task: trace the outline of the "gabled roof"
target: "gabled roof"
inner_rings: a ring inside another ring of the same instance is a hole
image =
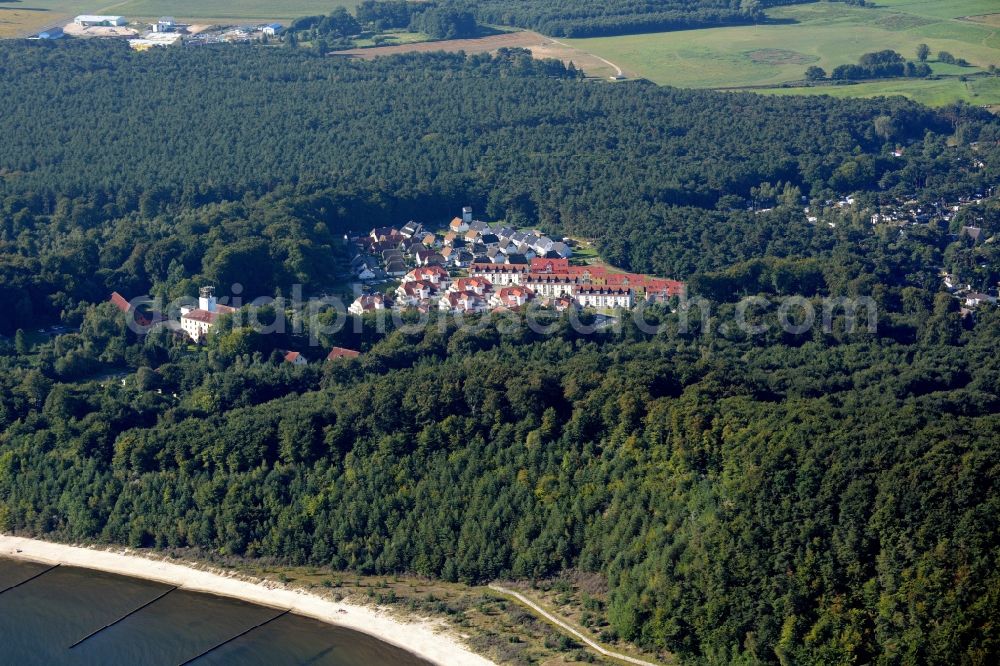
[[[119,310],[124,313],[128,313],[131,309],[130,303],[121,295],[117,292],[113,292],[110,298],[110,302]]]
[[[355,358],[360,356],[361,352],[341,347],[334,347],[329,353],[325,360],[333,360],[345,358]]]
[[[200,309],[194,309],[181,316],[181,318],[208,324],[214,324],[220,313],[221,312],[212,312]]]
[[[352,304],[360,307],[364,311],[370,311],[376,309],[377,305],[386,305],[386,300],[383,294],[366,294],[358,297]]]
[[[294,363],[300,358],[301,354],[296,351],[288,351],[284,356],[284,361],[290,363]]]
[[[536,258],[531,260],[530,266],[533,273],[541,273],[566,274],[570,273],[569,259],[564,258]]]

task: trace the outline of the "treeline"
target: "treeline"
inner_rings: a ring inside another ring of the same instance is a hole
[[[670,31],[743,24],[766,20],[765,11],[768,7],[798,3],[803,0],[464,0],[464,4],[483,22],[499,25],[510,25],[535,30],[551,36],[576,38],[638,33]],[[846,0],[851,4],[865,6],[864,0]]]
[[[473,14],[463,8],[450,4],[441,5],[431,2],[411,2],[404,0],[366,0],[357,7],[353,15],[341,6],[326,16],[320,15],[301,17],[293,21],[288,28],[290,33],[311,39],[328,38],[340,40],[359,35],[368,30],[379,32],[392,29],[406,29],[412,32],[423,32],[433,39],[449,39],[475,37],[479,32],[479,27]]]
[[[678,30],[747,23],[760,14],[761,3],[753,3],[752,11],[741,10],[741,2],[725,0],[583,0],[473,0],[469,5],[482,22],[500,25],[511,25],[534,30],[556,37],[580,37]]]
[[[925,62],[915,63],[906,59],[900,53],[890,50],[862,54],[857,65],[839,65],[831,71],[830,78],[834,80],[848,80],[903,77],[928,77],[931,73],[931,67]]]

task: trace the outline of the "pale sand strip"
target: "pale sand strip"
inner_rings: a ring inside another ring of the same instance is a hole
[[[424,620],[417,622],[402,622],[384,612],[364,606],[332,601],[304,591],[291,589],[272,582],[255,582],[179,564],[151,559],[133,554],[126,550],[116,552],[72,546],[0,534],[0,556],[51,563],[57,563],[172,584],[184,589],[240,599],[254,603],[285,609],[335,625],[362,632],[406,650],[435,663],[449,666],[456,665],[483,666],[493,663],[461,645],[455,638],[440,631],[441,624]]]

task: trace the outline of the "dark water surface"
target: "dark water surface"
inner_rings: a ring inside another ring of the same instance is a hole
[[[177,666],[189,660],[200,666],[232,664],[261,666],[303,664],[338,666],[422,666],[429,663],[407,652],[366,635],[274,609],[223,597],[172,589],[169,585],[72,567],[46,565],[0,558],[0,665],[30,665],[89,664],[105,666]],[[100,629],[131,612],[129,616],[109,628]]]

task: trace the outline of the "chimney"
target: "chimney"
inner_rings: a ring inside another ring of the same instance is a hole
[[[472,208],[468,206],[462,208],[462,219],[464,223],[468,224],[473,221],[473,215]]]
[[[216,309],[216,299],[214,293],[214,287],[206,286],[199,289],[199,309],[210,312],[214,312]]]

